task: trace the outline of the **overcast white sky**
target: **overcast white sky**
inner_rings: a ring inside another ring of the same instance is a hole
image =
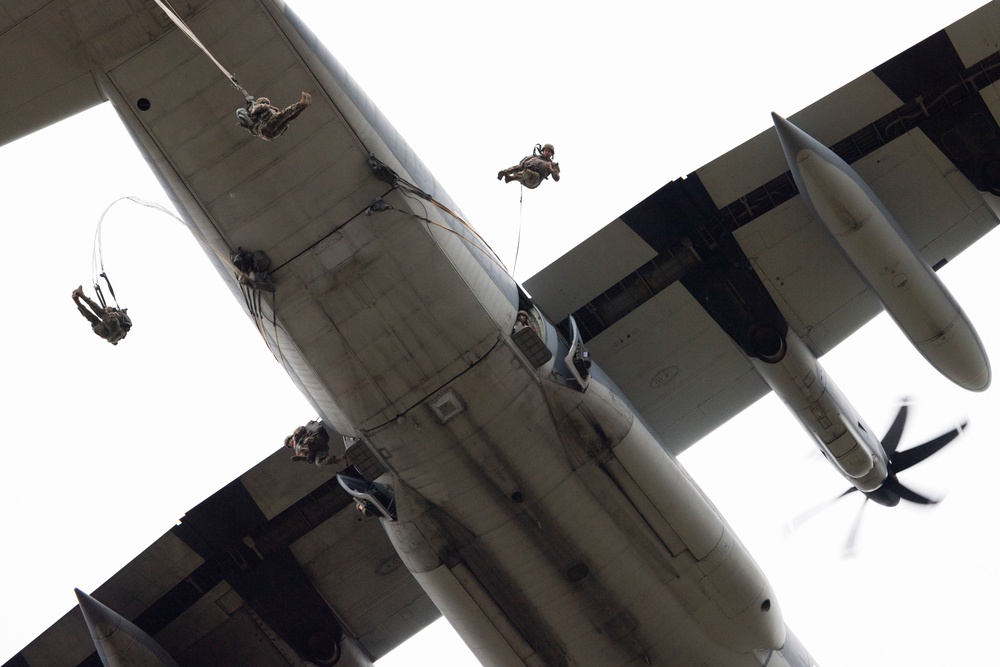
[[[6,548],[1,572],[0,661],[6,660],[75,604],[72,588],[95,589],[197,503],[273,451],[290,428],[313,416],[187,231],[170,217],[124,202],[115,205],[104,224],[104,263],[136,328],[116,349],[95,338],[70,301],[70,290],[90,282],[93,232],[100,214],[112,201],[127,194],[167,202],[110,108],[101,107],[1,149],[8,274],[4,346],[1,497]],[[386,114],[510,267],[521,229],[517,278],[524,279],[667,181],[686,174],[769,126],[771,110],[787,116],[968,12],[981,2],[837,2],[816,10],[801,2],[701,2],[692,7],[650,10],[651,3],[616,3],[598,11],[577,3],[499,4],[382,2],[331,7],[327,2],[300,0],[294,6]],[[683,462],[722,511],[773,582],[787,621],[823,666],[979,664],[994,651],[998,504],[992,493],[998,468],[996,388],[978,396],[956,388],[935,373],[882,316],[823,359],[823,364],[873,428],[884,431],[903,395],[917,401],[902,448],[920,443],[968,415],[973,424],[959,444],[906,474],[905,481],[925,492],[950,493],[936,510],[868,508],[857,557],[842,560],[840,553],[860,498],[850,498],[785,540],[785,521],[846,487],[824,461],[810,457],[810,439],[771,395],[735,419],[683,456]],[[985,268],[996,263],[1000,237],[995,233],[948,265],[941,275],[969,314],[996,363],[1000,342],[1000,317],[994,311],[995,277]],[[496,183],[495,173],[546,140],[555,144],[565,177],[520,197],[516,186]],[[380,662],[380,667],[437,659],[440,664],[475,665],[471,658],[444,657],[445,638],[427,633]],[[252,72],[239,72],[241,82],[253,90]]]

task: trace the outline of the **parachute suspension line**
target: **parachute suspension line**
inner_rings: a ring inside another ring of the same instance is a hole
[[[259,334],[267,342],[265,334],[264,321],[264,316],[260,308],[260,299],[259,292],[250,286],[241,284],[241,289],[246,306],[252,317]]]
[[[510,272],[495,252],[475,230],[459,217],[450,212],[451,211],[442,205],[439,207],[448,212],[474,234],[486,247],[481,246],[474,240],[444,225],[429,219],[428,217],[419,215],[405,211],[399,211],[417,219],[455,235],[473,247],[480,251],[489,259],[504,271],[509,274]],[[401,189],[402,195],[413,198],[405,189]],[[420,199],[427,199],[433,203],[435,203],[432,198],[420,197]]]
[[[403,211],[402,212],[421,220],[427,224],[438,227],[450,233],[454,234],[482,252],[493,262],[509,275],[510,271],[485,239],[468,223],[459,215],[414,184],[409,182],[402,178],[372,154],[368,158],[368,165],[373,171],[376,177],[398,190],[405,196],[428,201],[453,218],[470,232],[481,242],[482,246],[460,233],[446,226],[431,220],[425,216],[421,216]],[[393,208],[388,204],[383,202],[384,208],[373,208],[374,204],[368,208],[367,214]]]
[[[253,319],[258,332],[265,344],[286,371],[292,371],[280,347],[279,329],[284,333],[284,328],[277,324],[276,311],[276,292],[272,292],[271,312],[275,315],[272,319],[267,318],[261,306],[261,300],[260,291],[255,289],[248,285],[240,284],[240,288],[246,306]],[[273,328],[273,335],[274,345],[273,348],[267,334],[266,324],[271,324]]]
[[[514,277],[518,260],[523,226],[523,199],[524,187],[521,183],[520,193],[519,210],[519,220],[516,240],[515,255],[511,272],[511,277]]]
[[[173,10],[165,0],[155,0],[156,4],[162,9],[167,16],[195,45],[201,49],[226,76],[229,80],[242,94],[246,98],[252,97],[245,88],[243,88],[237,80],[234,74],[228,71],[213,55],[203,44],[186,24]]]
[[[96,293],[102,306],[107,305],[98,279],[103,278],[112,297],[118,305],[113,288],[104,269],[102,251],[102,227],[104,219],[113,205],[124,199],[166,214],[184,224],[184,220],[163,205],[134,196],[124,196],[115,200],[105,208],[100,218],[96,229],[92,259],[92,277]],[[273,335],[277,352],[271,351],[287,370],[288,365],[281,350],[278,332],[280,327],[275,319],[269,320],[265,315],[261,307],[261,300],[259,292],[241,283],[241,290],[248,309],[252,315],[259,333],[270,350],[272,346],[266,335],[265,321],[273,325]],[[190,225],[186,225],[192,233],[201,243],[212,251],[224,266],[238,276],[240,272],[229,257],[224,255],[208,242],[197,228]],[[272,313],[276,313],[275,297],[272,292]]]
[[[114,301],[116,309],[120,309],[120,307],[109,279],[103,270],[99,277],[104,279],[111,297]],[[102,307],[107,308],[107,303],[100,285],[98,279],[95,279],[94,286],[98,299]]]
[[[178,221],[184,223],[184,220],[169,209],[158,203],[150,201],[134,196],[126,196],[116,199],[107,206],[101,215],[95,231],[95,237],[92,258],[92,278],[96,288],[100,277],[107,279],[103,263],[102,248],[102,225],[105,217],[111,208],[120,201],[127,200],[140,205],[166,214]],[[185,224],[195,237],[199,239],[203,245],[210,249],[224,266],[236,274],[237,270],[229,257],[223,255],[208,242],[196,227]],[[113,297],[114,295],[109,282],[108,287]]]
[[[280,362],[287,372],[291,370],[285,358],[280,346],[279,331],[279,327],[277,323],[276,310],[276,291],[271,293],[271,305],[273,316],[271,323],[273,327],[273,338],[275,342],[276,352],[275,356]]]
[[[95,236],[92,254],[92,281],[99,301],[102,307],[107,307],[107,303],[100,285],[100,279],[103,278],[110,294],[115,303],[115,308],[120,308],[114,291],[103,264],[102,245],[102,226],[105,216],[113,205],[117,202],[130,197],[123,197],[115,200],[105,208],[101,215],[95,231]]]

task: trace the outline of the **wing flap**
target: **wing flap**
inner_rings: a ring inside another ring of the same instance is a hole
[[[672,451],[678,453],[730,418],[733,405],[748,406],[768,391],[766,386],[737,348],[680,283],[674,283],[589,342],[588,347],[599,365],[613,378],[624,378],[620,386],[630,400]]]

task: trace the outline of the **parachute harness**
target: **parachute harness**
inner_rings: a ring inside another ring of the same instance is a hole
[[[120,306],[117,301],[113,288],[105,272],[102,272],[99,277],[104,279],[110,294],[114,301],[116,310],[121,310]],[[103,308],[107,308],[108,306],[99,283],[95,278],[94,286],[99,302]]]

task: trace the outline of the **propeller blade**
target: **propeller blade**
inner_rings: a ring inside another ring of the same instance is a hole
[[[785,534],[789,535],[806,522],[814,517],[824,510],[831,506],[839,500],[853,492],[857,491],[856,487],[851,487],[842,493],[810,509],[791,520],[786,526]]]
[[[923,444],[895,454],[891,458],[891,469],[896,473],[904,471],[932,455],[954,440],[968,424],[964,421],[960,426]]]
[[[906,421],[908,413],[908,405],[903,402],[890,428],[882,439],[881,443],[887,455],[891,458],[898,446]]]
[[[896,481],[894,487],[900,498],[915,503],[926,505],[935,505],[940,501],[931,499],[918,493]]]
[[[864,501],[859,509],[849,534],[844,553],[845,556],[852,556],[855,552],[855,544],[861,521],[869,499],[865,497]]]

